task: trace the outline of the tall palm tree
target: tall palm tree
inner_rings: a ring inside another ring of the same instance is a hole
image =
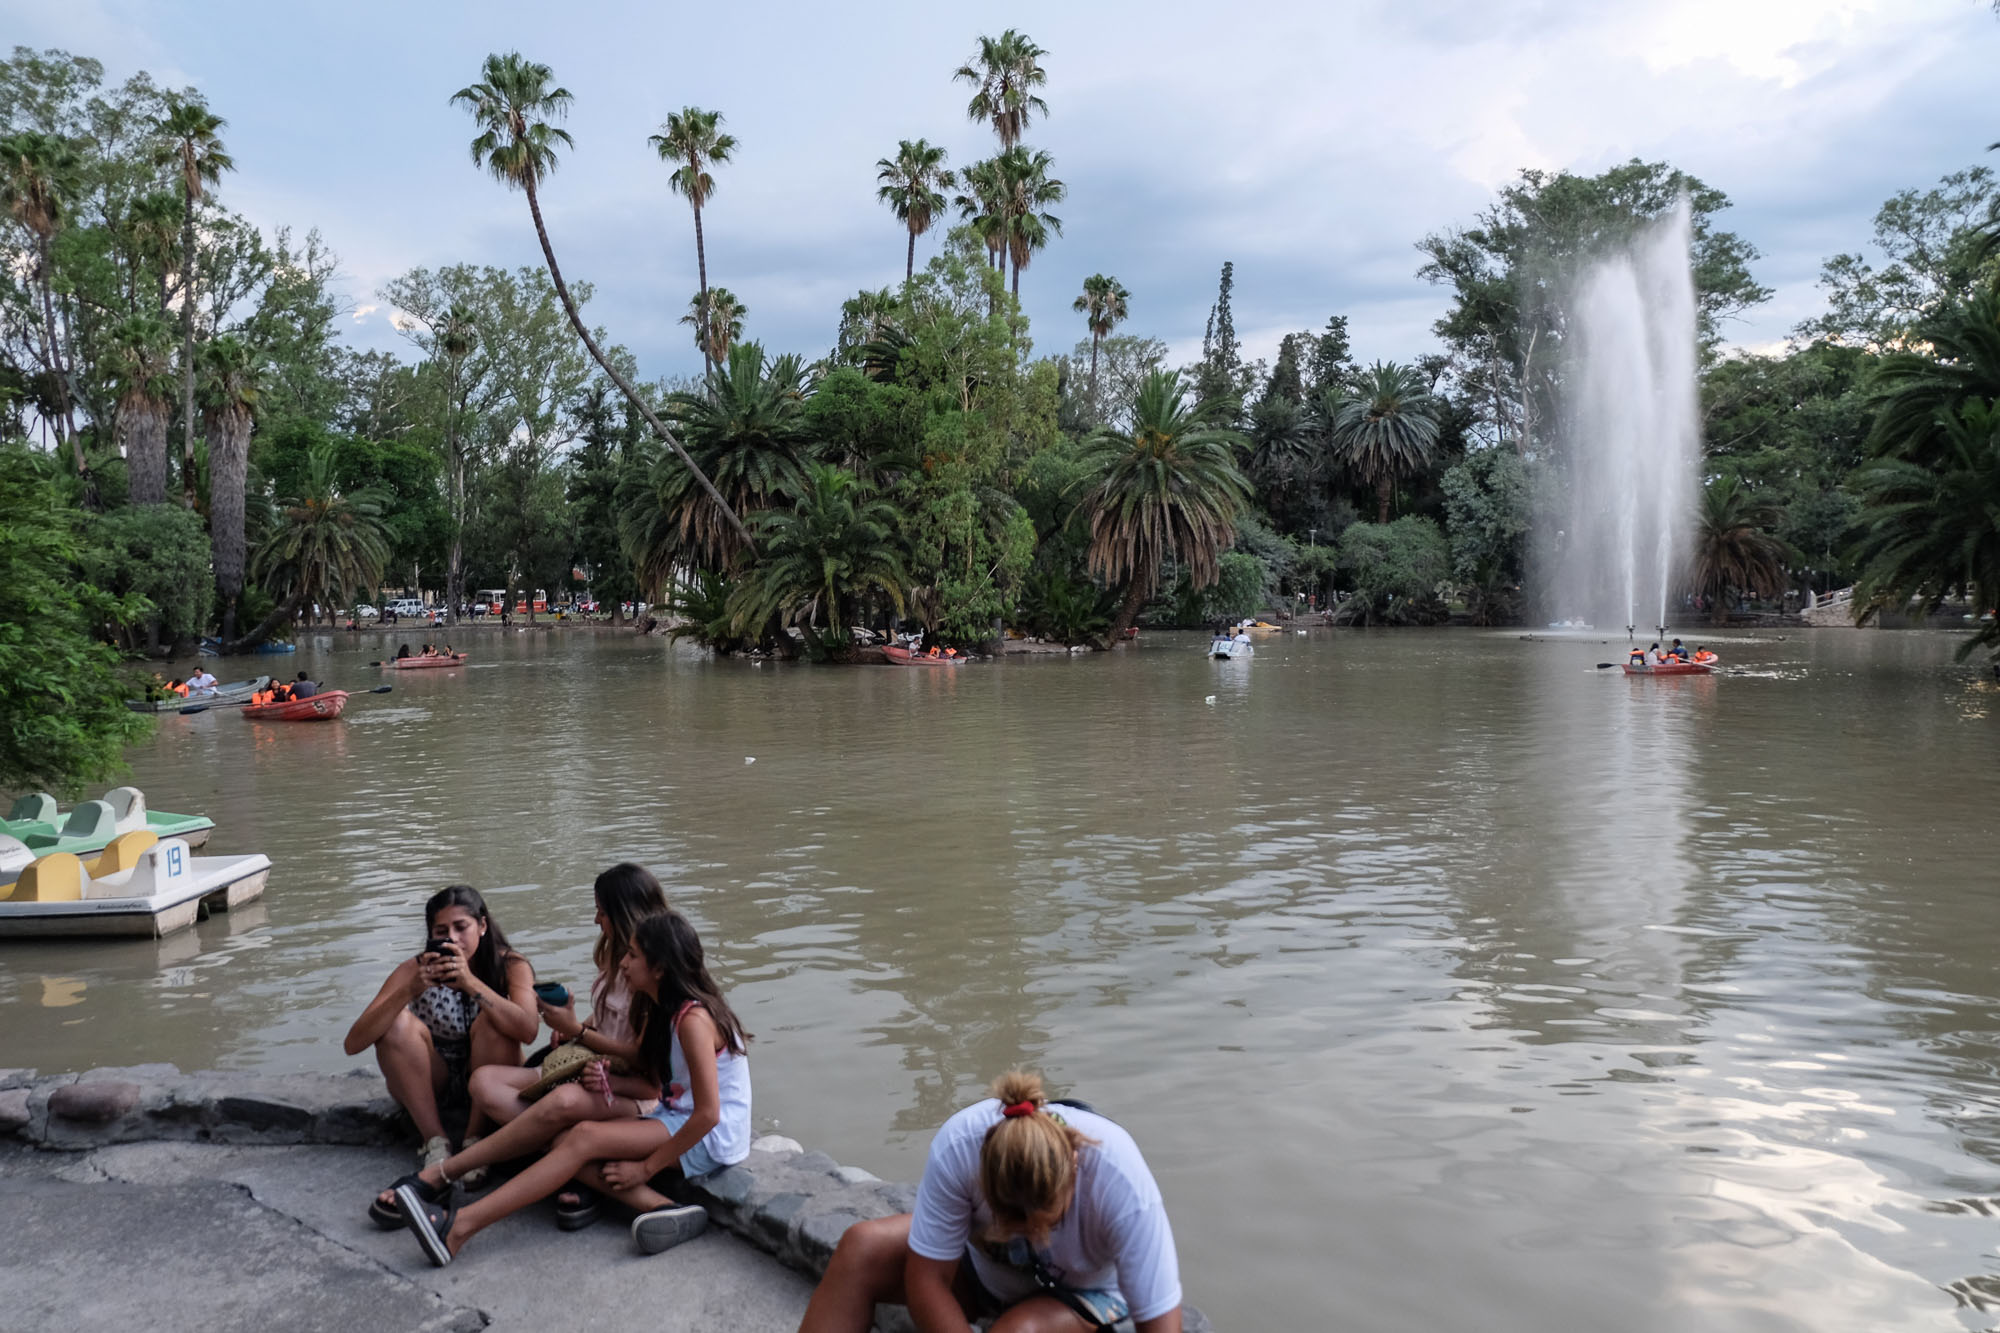
[[[954,79],[974,84],[975,92],[967,107],[968,120],[991,122],[1003,150],[1018,145],[1033,114],[1048,115],[1047,104],[1033,90],[1046,85],[1046,74],[1039,62],[1046,52],[1023,34],[1010,28],[998,38],[982,36],[975,56],[954,73]]]
[[[460,90],[449,100],[467,108],[482,132],[470,144],[474,163],[486,167],[502,184],[523,190],[552,281],[571,324],[593,359],[685,467],[746,544],[751,542],[748,530],[676,438],[621,371],[609,361],[582,320],[557,263],[539,206],[538,185],[557,166],[559,146],[572,146],[573,138],[551,122],[566,115],[572,96],[565,88],[551,88],[552,69],[515,53],[488,55],[482,69],[482,81]]]
[[[96,488],[75,424],[71,380],[54,312],[52,243],[67,219],[66,198],[81,164],[77,151],[61,137],[36,131],[21,131],[0,140],[0,205],[35,238],[35,262],[32,277],[42,307],[41,356],[54,385],[57,408],[55,425],[59,444],[69,443],[87,508],[97,508]]]
[[[224,606],[220,637],[227,649],[235,643],[237,603],[244,588],[246,564],[245,501],[249,442],[260,390],[261,364],[249,346],[234,336],[224,335],[204,344],[202,402],[209,463],[209,512],[213,568]]]
[[[437,350],[444,362],[446,398],[445,427],[450,507],[451,538],[447,552],[446,611],[448,623],[456,626],[464,589],[463,550],[466,521],[466,494],[469,455],[464,436],[464,365],[478,346],[479,332],[471,308],[456,301],[449,306],[438,329]]]
[[[1332,424],[1331,448],[1336,459],[1376,489],[1378,497],[1377,523],[1387,523],[1397,480],[1417,473],[1429,463],[1440,431],[1443,403],[1429,389],[1420,370],[1387,362],[1377,362],[1360,375],[1353,395],[1341,404]]]
[[[119,324],[112,332],[108,362],[119,394],[116,409],[116,437],[127,461],[131,502],[140,506],[166,503],[167,466],[167,437],[171,410],[169,373],[172,367],[171,333],[163,321],[147,314],[134,314]]]
[[[178,244],[185,213],[183,201],[169,191],[154,191],[136,200],[126,214],[125,224],[133,245],[140,258],[153,269],[158,318],[166,322],[171,316],[169,278],[183,269]]]
[[[1073,302],[1073,311],[1085,314],[1092,341],[1092,356],[1089,381],[1091,395],[1095,396],[1097,385],[1098,354],[1101,341],[1112,333],[1116,325],[1128,317],[1129,292],[1114,278],[1099,273],[1083,280],[1082,294]]]
[[[690,301],[688,313],[682,316],[680,323],[692,327],[696,344],[709,364],[720,365],[727,359],[730,347],[740,340],[748,310],[727,288],[717,287],[705,293],[697,293]]]
[[[1046,151],[1031,151],[1018,145],[1002,153],[998,162],[1007,256],[1013,264],[1011,291],[1018,298],[1021,272],[1029,263],[1033,253],[1045,247],[1050,234],[1061,234],[1062,220],[1046,210],[1066,197],[1066,184],[1048,175],[1054,159]]]
[[[986,245],[989,261],[995,268],[1004,268],[1007,245],[1006,189],[998,157],[978,161],[962,169],[958,174],[961,189],[952,202],[962,217]]]
[[[1125,593],[1111,631],[1114,643],[1131,626],[1156,584],[1161,564],[1170,554],[1185,564],[1196,590],[1217,582],[1221,554],[1233,542],[1236,519],[1249,501],[1249,485],[1236,463],[1235,451],[1244,441],[1239,432],[1210,425],[1213,403],[1185,406],[1178,372],[1153,371],[1138,388],[1129,432],[1101,426],[1087,441],[1083,453],[1085,489],[1078,506],[1089,522],[1088,568],[1111,584],[1124,583]]]
[[[218,185],[222,173],[235,167],[218,134],[228,123],[197,102],[169,96],[166,112],[155,126],[161,140],[155,154],[155,165],[174,168],[180,175],[183,207],[180,254],[181,406],[183,421],[182,470],[183,504],[189,508],[195,507],[196,471],[194,452],[196,361],[194,351],[195,288],[194,275],[197,259],[194,235],[196,208],[209,186]]]
[[[908,578],[897,537],[898,512],[858,479],[836,465],[810,464],[792,504],[759,513],[755,522],[762,541],[760,558],[729,597],[734,632],[754,637],[775,618],[783,625],[798,624],[815,656],[850,639],[845,613],[871,594],[881,594],[900,615],[904,609]]]
[[[716,189],[709,167],[729,162],[738,144],[734,136],[719,132],[723,119],[721,113],[690,106],[670,115],[659,132],[648,138],[663,162],[675,164],[669,185],[690,202],[694,218],[701,302],[705,308],[709,299],[702,217],[703,207]],[[715,365],[704,344],[705,374]]]
[[[674,393],[668,403],[686,433],[690,448],[727,497],[733,513],[755,515],[801,490],[809,442],[804,429],[804,403],[813,388],[810,372],[795,354],[769,359],[760,343],[746,342],[734,346],[712,376],[708,393]],[[666,586],[678,569],[691,565],[729,568],[745,553],[748,544],[721,518],[715,503],[691,487],[679,469],[655,468],[651,485],[627,519],[627,543],[648,586]]]
[[[1726,624],[1731,591],[1773,596],[1785,586],[1788,551],[1784,543],[1765,529],[1773,515],[1767,506],[1759,504],[1735,477],[1718,477],[1702,491],[1690,561],[1690,581],[1694,591],[1709,600],[1713,624]]]
[[[292,612],[307,602],[336,607],[366,589],[378,587],[389,557],[389,540],[380,520],[387,493],[371,487],[342,492],[335,479],[335,448],[322,443],[309,450],[306,470],[295,493],[279,500],[278,523],[256,552],[253,567],[268,591]]]
[[[919,236],[928,231],[947,204],[943,191],[954,184],[954,173],[945,166],[947,151],[921,140],[900,140],[896,158],[878,159],[878,200],[888,205],[907,229],[906,283],[913,279],[915,242]]]

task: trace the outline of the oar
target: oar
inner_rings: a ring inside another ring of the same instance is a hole
[[[247,699],[218,704],[200,704],[184,707],[177,710],[179,715],[190,715],[208,711],[212,708],[248,706],[251,702]],[[392,685],[383,685],[372,689],[346,692],[352,694],[385,694],[394,690]]]

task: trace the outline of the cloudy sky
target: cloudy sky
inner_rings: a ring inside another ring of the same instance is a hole
[[[991,151],[991,130],[966,121],[967,88],[949,78],[983,33],[1011,23],[1047,49],[1049,118],[1030,130],[1069,187],[1063,234],[1023,275],[1023,297],[1041,350],[1063,350],[1083,334],[1069,306],[1086,274],[1110,272],[1133,292],[1128,331],[1165,338],[1183,356],[1196,349],[1222,261],[1235,261],[1237,326],[1251,354],[1268,355],[1282,333],[1348,314],[1362,359],[1429,351],[1444,295],[1415,277],[1421,235],[1465,222],[1522,167],[1594,172],[1634,156],[1668,160],[1726,192],[1736,205],[1721,219],[1762,251],[1755,274],[1778,295],[1728,334],[1738,345],[1769,346],[1819,304],[1815,281],[1825,256],[1866,245],[1872,212],[1887,195],[1983,160],[1999,132],[2000,19],[1989,0],[1355,0],[972,5],[777,3],[739,6],[347,0],[342,4],[167,0],[0,0],[10,42],[95,55],[115,80],[144,68],[165,84],[198,86],[222,116],[239,170],[224,183],[225,200],[263,226],[318,227],[342,258],[350,338],[360,346],[397,347],[376,290],[415,265],[539,262],[524,203],[470,166],[470,120],[446,102],[492,50],[517,49],[551,66],[577,99],[569,126],[578,144],[547,189],[545,209],[566,274],[598,285],[590,316],[637,353],[648,376],[698,372],[700,359],[677,321],[696,285],[690,215],[645,140],[669,111],[690,104],[721,110],[742,145],[705,216],[711,276],[750,307],[749,333],[780,349],[816,352],[830,345],[841,299],[900,277],[904,235],[874,196],[874,163],[904,138],[929,137],[962,164]]]

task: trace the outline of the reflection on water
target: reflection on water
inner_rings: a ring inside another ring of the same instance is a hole
[[[277,865],[267,898],[170,940],[0,947],[9,1062],[63,1068],[162,1058],[190,1067],[341,1068],[340,1034],[395,960],[419,946],[423,897],[455,879],[476,883],[544,978],[587,982],[591,877],[614,858],[652,864],[697,922],[756,1040],[759,1120],[885,1175],[915,1176],[931,1129],[1008,1064],[1030,1062],[1134,1128],[1169,1193],[1192,1293],[1229,1328],[1340,1325],[1355,1328],[1976,1329],[2000,1284],[1988,1211],[2000,1165],[2000,1062],[1987,827],[2000,790],[1992,690],[1935,635],[1837,632],[1729,641],[1734,677],[1646,680],[1591,669],[1621,645],[1455,631],[1266,636],[1253,662],[1212,663],[1197,636],[1149,636],[1135,653],[930,670],[751,668],[628,637],[485,636],[464,672],[416,673],[327,726],[249,725],[227,711],[168,720],[134,765],[154,805],[216,815],[216,851],[265,850]],[[366,689],[383,641],[308,649],[311,674]]]

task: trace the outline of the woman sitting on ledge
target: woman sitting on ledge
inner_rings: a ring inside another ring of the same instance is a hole
[[[394,1185],[396,1205],[434,1266],[448,1265],[478,1231],[580,1178],[639,1212],[630,1233],[640,1249],[654,1254],[697,1236],[706,1227],[707,1213],[697,1205],[677,1205],[650,1186],[654,1175],[677,1165],[685,1177],[698,1177],[745,1160],[751,1138],[750,1079],[744,1047],[748,1037],[707,971],[701,940],[687,920],[671,910],[642,919],[621,966],[639,1013],[641,1062],[667,1099],[649,1109],[648,1098],[617,1095],[605,1080],[603,1062],[590,1065],[588,1090],[607,1099],[623,1119],[585,1121],[561,1133],[543,1156],[525,1171],[461,1208],[450,1186],[469,1168],[515,1157],[540,1146],[545,1132],[532,1117],[519,1117],[467,1151]]]
[[[992,1097],[962,1110],[945,1123],[933,1140],[913,1213],[857,1223],[845,1232],[801,1324],[801,1333],[867,1333],[877,1303],[905,1304],[920,1333],[968,1333],[971,1320],[996,1315],[991,1333],[1092,1333],[1131,1318],[1137,1333],[1178,1333],[1182,1326],[1177,1255],[1161,1195],[1136,1145],[1120,1126],[1083,1108],[1049,1104],[1038,1075],[1015,1070],[995,1082]]]
[[[432,896],[426,906],[428,948],[398,965],[347,1034],[343,1047],[350,1057],[372,1047],[391,1095],[408,1112],[424,1144],[418,1156],[425,1165],[443,1160],[450,1148],[439,1110],[440,1098],[465,1105],[472,1071],[487,1064],[520,1065],[523,1044],[534,1039],[540,1027],[533,990],[534,972],[527,959],[512,949],[479,893],[468,885],[451,885]],[[467,1137],[470,1142],[479,1119],[475,1108]]]

